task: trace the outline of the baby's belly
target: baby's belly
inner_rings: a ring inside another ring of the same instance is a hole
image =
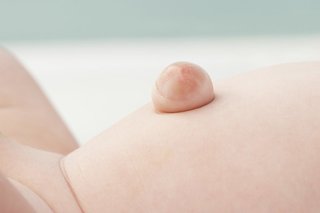
[[[148,105],[130,115],[66,158],[65,166],[74,190],[83,208],[88,212],[97,212],[103,209],[113,212],[260,212],[319,212],[320,186],[320,130],[320,63],[301,63],[271,67],[215,83],[216,99],[210,104],[197,110],[174,114],[158,114],[153,111],[152,106]]]

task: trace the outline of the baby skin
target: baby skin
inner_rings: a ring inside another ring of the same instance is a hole
[[[41,142],[32,142],[25,140],[23,143],[6,138],[0,139],[0,154],[1,188],[1,203],[2,212],[21,212],[21,208],[25,212],[167,212],[320,212],[320,131],[320,114],[317,113],[320,106],[320,62],[312,63],[293,63],[265,68],[237,76],[214,84],[214,91],[209,77],[200,67],[187,63],[177,63],[166,68],[157,81],[152,97],[153,103],[144,106],[99,135],[83,146],[70,152],[69,146],[59,149],[50,147],[42,148]],[[8,206],[11,202],[10,197],[19,205]]]

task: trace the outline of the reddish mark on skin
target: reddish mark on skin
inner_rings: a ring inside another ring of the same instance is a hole
[[[201,68],[191,64],[181,63],[178,63],[168,66],[165,71],[161,75],[157,83],[157,87],[162,96],[169,99],[174,100],[182,100],[186,99],[191,96],[194,95],[201,86],[201,84],[204,80],[205,73],[203,72]]]

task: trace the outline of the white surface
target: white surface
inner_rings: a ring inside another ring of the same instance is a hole
[[[234,74],[264,66],[279,63],[314,60],[320,60],[320,35],[307,37],[257,38],[225,39],[185,39],[151,40],[132,40],[122,41],[118,40],[38,43],[11,43],[4,45],[16,54],[38,81],[58,110],[70,128],[82,144],[123,117],[148,101],[153,83],[160,71],[167,65],[176,61],[189,61],[199,64],[207,70],[215,81]]]

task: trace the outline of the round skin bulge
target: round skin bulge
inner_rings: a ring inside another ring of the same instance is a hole
[[[211,102],[214,98],[214,92],[211,80],[208,74],[199,66],[191,63],[185,62],[178,62],[168,66],[160,75],[157,80],[152,94],[152,99],[155,110],[159,112],[165,112],[169,113],[180,112],[195,109],[205,105]]]

